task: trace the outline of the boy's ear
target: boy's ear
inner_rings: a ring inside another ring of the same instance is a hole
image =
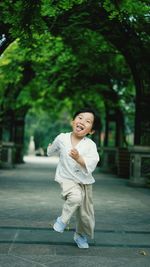
[[[92,130],[88,133],[91,135],[95,133],[95,130]]]

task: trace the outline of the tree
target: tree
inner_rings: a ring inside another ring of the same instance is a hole
[[[75,5],[65,12],[60,12],[55,22],[55,26],[50,30],[55,34],[59,34],[63,35],[66,42],[70,41],[66,33],[69,28],[74,29],[72,26],[88,28],[101,34],[119,50],[123,55],[131,70],[135,84],[136,90],[136,105],[135,128],[135,144],[148,145],[150,142],[150,133],[149,135],[150,123],[149,116],[147,112],[149,105],[150,95],[149,86],[150,82],[149,73],[149,25],[149,9],[148,1],[124,1],[120,2],[116,1],[105,0],[100,2],[99,1],[89,2],[84,1],[84,3],[80,5]],[[49,12],[47,12],[45,17],[48,27],[50,27],[51,21]]]
[[[129,9],[130,4],[121,3],[117,12],[118,6],[107,1],[103,1],[101,7],[98,1],[93,2],[89,1],[58,1],[57,4],[50,1],[25,1],[17,0],[12,6],[12,2],[5,0],[0,5],[2,12],[1,20],[4,26],[3,29],[7,29],[6,36],[13,40],[19,37],[19,44],[20,54],[23,50],[24,57],[16,62],[18,74],[13,77],[19,77],[16,83],[14,78],[11,86],[13,93],[10,89],[10,83],[7,84],[5,76],[8,71],[10,64],[3,68],[3,85],[2,94],[3,106],[8,107],[7,102],[8,104],[12,97],[11,105],[15,109],[27,106],[28,107],[41,105],[45,109],[60,109],[67,99],[71,99],[80,105],[85,102],[93,102],[100,110],[104,110],[104,106],[103,102],[110,106],[115,106],[124,108],[127,101],[133,103],[134,91],[131,75],[119,51],[123,54],[133,74],[134,74],[134,64],[129,64],[133,56],[132,50],[138,38],[133,42],[129,39],[128,49],[126,53],[125,38],[132,36],[133,31],[130,32],[132,8]],[[135,143],[142,143],[142,133],[138,131],[136,126],[136,134]],[[146,8],[137,12],[138,18],[147,12]],[[144,47],[148,44],[146,37],[143,33]],[[7,99],[4,100],[4,93],[8,92]],[[143,22],[136,26],[138,31]],[[141,2],[137,1],[137,8]],[[90,96],[89,91],[93,93]],[[135,117],[137,122],[138,116]],[[11,65],[13,67],[13,59]],[[58,101],[63,98],[63,101]],[[11,71],[10,75],[13,75]]]

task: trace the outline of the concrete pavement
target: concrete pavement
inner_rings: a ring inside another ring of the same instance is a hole
[[[73,240],[74,225],[75,219],[73,218],[67,230],[62,234],[54,232],[51,226],[55,218],[60,214],[63,201],[60,197],[60,189],[58,184],[54,180],[55,170],[58,158],[30,157],[25,158],[26,163],[16,166],[16,168],[7,170],[0,170],[0,267],[38,267],[42,266],[47,267],[62,267],[75,266],[84,267],[122,267],[150,267],[150,189],[146,188],[133,188],[128,185],[128,180],[122,179],[113,175],[101,173],[99,168],[94,174],[96,180],[93,191],[96,221],[95,236],[95,240],[89,240],[90,248],[86,250],[82,250],[77,247]]]

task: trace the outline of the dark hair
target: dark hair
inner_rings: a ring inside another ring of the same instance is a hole
[[[95,130],[95,131],[100,129],[100,125],[101,125],[99,116],[98,116],[96,111],[91,108],[88,107],[82,108],[76,112],[73,116],[73,121],[77,115],[81,113],[87,113],[85,112],[90,113],[92,113],[94,117],[94,121],[93,124],[92,129]]]

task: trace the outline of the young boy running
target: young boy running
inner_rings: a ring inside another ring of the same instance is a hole
[[[73,117],[72,124],[72,132],[59,134],[55,139],[52,144],[49,144],[47,151],[47,155],[50,156],[54,153],[59,152],[59,162],[56,171],[55,180],[60,184],[62,191],[62,196],[65,201],[63,206],[61,215],[57,219],[53,226],[53,229],[58,232],[62,233],[66,227],[70,220],[73,214],[76,213],[76,229],[74,235],[74,240],[79,248],[90,248],[87,240],[86,235],[90,236],[92,239],[94,236],[94,228],[95,224],[93,203],[92,196],[92,185],[95,181],[92,175],[92,173],[96,167],[99,160],[99,155],[97,151],[96,144],[86,135],[92,135],[98,127],[98,123],[99,121],[95,113],[92,109],[88,108],[84,108],[75,113]]]

